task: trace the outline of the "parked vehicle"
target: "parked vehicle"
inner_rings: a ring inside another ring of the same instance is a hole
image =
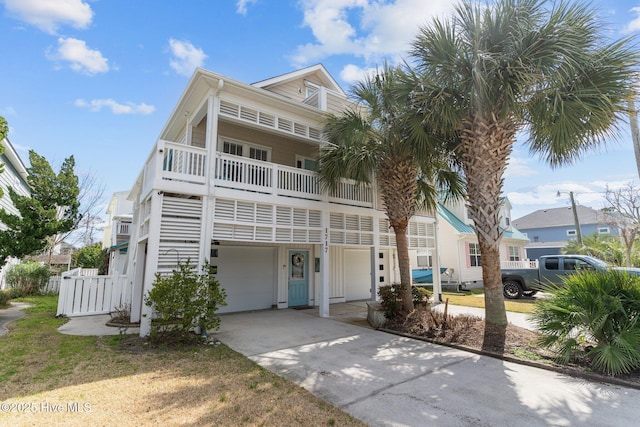
[[[512,269],[503,269],[502,274],[503,292],[505,297],[509,299],[517,299],[523,296],[532,296],[546,284],[561,284],[564,276],[580,271],[589,270],[608,270],[613,268],[603,261],[596,258],[584,255],[549,255],[539,257],[538,268]],[[640,269],[633,269],[617,268],[627,271],[631,274],[640,275]]]

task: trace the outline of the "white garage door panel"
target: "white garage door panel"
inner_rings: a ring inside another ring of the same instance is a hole
[[[275,248],[254,248],[244,247],[240,248],[226,247],[219,247],[217,258],[212,258],[212,265],[218,265],[217,279],[226,291],[226,298],[227,306],[220,308],[221,313],[271,308],[275,300]]]
[[[345,294],[346,300],[355,300],[370,299],[371,295],[370,288],[371,288],[370,269],[370,251],[356,250],[345,250],[344,254],[345,258]]]

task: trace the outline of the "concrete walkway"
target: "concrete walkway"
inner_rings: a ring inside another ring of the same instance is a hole
[[[222,315],[221,330],[213,335],[225,344],[266,368],[296,383],[368,424],[374,426],[624,426],[636,425],[640,406],[640,391],[619,386],[589,382],[556,373],[389,334],[353,324],[358,316],[345,309],[346,313],[336,313],[332,305],[332,319],[318,318],[315,310],[271,310]]]
[[[15,302],[11,302],[9,308],[5,309],[0,309],[0,336],[4,335],[8,333],[7,324],[22,317],[26,314],[23,309],[31,306],[31,304],[25,303]]]

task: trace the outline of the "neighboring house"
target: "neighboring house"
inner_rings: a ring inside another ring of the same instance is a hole
[[[448,274],[442,277],[443,281],[449,280],[453,283],[473,283],[482,281],[481,253],[473,225],[473,221],[470,219],[468,209],[464,200],[446,202],[438,206],[438,247],[440,254],[439,262],[442,267],[449,269]],[[524,247],[529,243],[528,238],[512,225],[510,219],[511,204],[507,198],[502,198],[500,225],[503,235],[500,246],[500,256],[503,266],[508,266],[510,262],[518,262],[526,260]],[[425,267],[425,260],[418,254],[413,265],[419,267]]]
[[[109,266],[108,275],[127,274],[128,257],[127,256],[132,223],[133,202],[127,199],[129,191],[124,191],[113,194],[106,211],[109,218],[107,225],[104,229],[103,248],[109,250]]]
[[[18,214],[18,211],[13,204],[9,196],[8,188],[10,187],[19,194],[25,196],[30,196],[30,190],[27,181],[28,172],[25,166],[12,145],[6,137],[0,143],[4,146],[5,150],[2,156],[0,156],[0,161],[4,166],[4,170],[0,175],[0,188],[2,188],[4,194],[0,199],[0,207],[13,214]],[[0,288],[6,288],[5,277],[7,267],[18,262],[16,259],[10,259],[0,270]],[[5,230],[6,228],[4,224],[0,223],[0,230]]]
[[[577,238],[576,226],[572,207],[563,207],[538,210],[513,221],[514,226],[527,235],[530,241],[526,249],[528,258],[535,260],[544,255],[554,255],[559,254],[568,242]],[[608,223],[606,213],[585,206],[575,205],[582,237],[596,233],[600,235],[619,235],[619,230],[614,226]]]
[[[152,287],[155,273],[168,273],[187,260],[200,265],[209,261],[227,295],[227,305],[220,312],[319,305],[320,316],[329,316],[329,303],[375,298],[377,287],[399,281],[395,239],[375,188],[344,180],[334,192],[324,192],[313,169],[323,141],[322,131],[327,113],[340,114],[350,102],[343,91],[322,65],[317,65],[249,85],[202,69],[197,69],[166,123],[128,197],[134,205],[128,256],[128,276],[133,285],[132,321],[141,320],[141,334],[147,334],[152,311],[142,303],[143,297]],[[412,251],[434,251],[434,216],[415,215],[410,222],[408,236]]]

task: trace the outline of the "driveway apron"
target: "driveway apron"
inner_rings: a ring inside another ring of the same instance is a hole
[[[221,329],[214,335],[222,342],[266,368],[294,382],[371,426],[557,426],[636,426],[640,409],[640,391],[619,386],[589,382],[537,368],[516,364],[332,320],[289,309],[260,311],[222,315]]]

